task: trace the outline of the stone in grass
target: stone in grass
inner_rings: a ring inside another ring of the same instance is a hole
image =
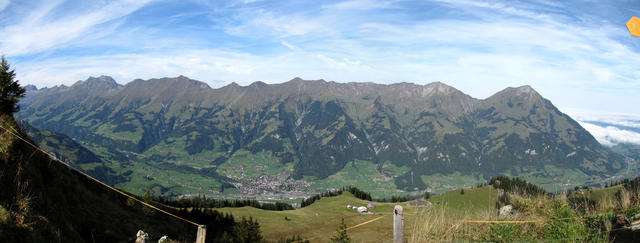
[[[162,237],[158,240],[158,243],[176,243],[178,242],[171,239],[167,236],[164,236]]]
[[[359,213],[367,213],[368,211],[367,207],[361,206],[362,207],[358,207],[357,210]]]
[[[151,243],[151,242],[150,238],[148,234],[141,230],[139,230],[136,235],[136,239],[135,243]]]
[[[504,216],[513,215],[514,213],[513,206],[511,205],[505,205],[499,209],[499,214],[500,216]]]

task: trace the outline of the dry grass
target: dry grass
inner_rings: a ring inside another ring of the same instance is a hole
[[[496,218],[494,211],[483,210],[479,211],[468,211],[450,210],[444,205],[420,212],[416,222],[411,229],[412,233],[408,240],[411,242],[423,242],[444,241],[448,242],[459,241],[462,239],[473,240],[481,240],[486,238],[489,226],[485,224],[478,225],[461,222],[460,219],[472,219],[495,220]]]
[[[570,205],[566,196],[547,197],[543,196],[533,197],[514,196],[511,202],[517,213],[509,216],[498,216],[494,210],[486,210],[462,212],[458,210],[451,210],[445,205],[436,207],[422,213],[413,227],[409,242],[433,242],[438,241],[453,242],[476,241],[504,242],[525,241],[546,241],[577,242],[608,242],[607,234],[602,232],[611,228],[610,222],[603,217],[593,216],[602,213],[601,209],[607,209],[615,206],[613,199],[605,200],[596,207],[585,206],[586,212],[578,213]],[[539,221],[532,223],[506,224],[476,223],[462,223],[461,219],[468,219],[488,221]],[[622,205],[631,205],[623,201]]]

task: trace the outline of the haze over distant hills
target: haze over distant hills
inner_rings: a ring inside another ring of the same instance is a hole
[[[204,83],[184,77],[136,80],[121,86],[107,75],[78,82],[73,85],[41,89],[30,88],[21,103],[22,109],[16,116],[35,126],[68,135],[106,162],[86,163],[80,166],[87,171],[99,166],[108,166],[118,185],[139,194],[150,188],[165,195],[232,192],[256,193],[312,190],[353,185],[382,194],[399,190],[446,190],[483,181],[486,177],[501,174],[518,175],[548,187],[577,183],[595,183],[628,168],[625,158],[602,146],[572,118],[563,113],[529,86],[505,89],[483,100],[473,98],[450,86],[439,82],[422,85],[403,83],[387,85],[371,83],[340,83],[296,78],[278,85],[255,82],[245,87],[233,83],[214,90]]]

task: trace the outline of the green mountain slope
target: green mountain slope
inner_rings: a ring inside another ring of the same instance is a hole
[[[126,181],[128,178],[123,175],[119,175],[104,162],[101,158],[66,135],[46,130],[41,128],[35,127],[22,120],[18,120],[17,123],[21,130],[25,132],[29,138],[33,140],[36,145],[51,153],[57,158],[93,176],[99,180],[108,184],[113,185]]]
[[[29,91],[17,116],[36,126],[68,135],[102,158],[112,170],[130,179],[116,184],[139,194],[149,188],[166,195],[201,193],[243,192],[248,193],[312,190],[335,184],[338,178],[355,178],[359,170],[344,165],[359,164],[370,175],[357,182],[356,186],[377,193],[425,189],[442,190],[482,181],[489,176],[500,174],[517,175],[546,186],[597,181],[624,169],[626,165],[623,158],[597,143],[595,139],[572,119],[560,111],[530,87],[508,88],[484,100],[475,99],[443,83],[420,85],[405,83],[387,85],[368,83],[338,83],[321,80],[307,81],[298,78],[279,84],[254,83],[248,86],[240,86],[234,83],[215,90],[204,83],[183,77],[133,81],[123,86],[104,76],[79,82],[69,87],[58,87]],[[473,181],[452,179],[450,184],[441,180],[451,175],[460,175]]]
[[[196,230],[194,226],[162,214],[143,209],[133,204],[128,205],[126,201],[121,195],[114,192],[59,163],[51,160],[44,154],[29,146],[3,129],[0,129],[0,199],[0,242],[118,242],[134,240],[136,232],[141,229],[147,232],[156,239],[163,235],[183,241],[194,241]],[[20,136],[25,137],[11,116],[2,115],[0,119],[0,125],[4,128],[17,131]]]

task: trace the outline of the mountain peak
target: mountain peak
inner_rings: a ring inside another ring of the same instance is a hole
[[[537,100],[542,99],[542,96],[534,89],[530,86],[529,85],[525,85],[513,88],[515,87],[510,87],[506,88],[501,91],[500,91],[488,98],[489,99],[501,97],[505,97],[510,99],[517,98],[525,100]]]
[[[453,87],[441,82],[437,81],[435,82],[433,82],[426,85],[426,87],[432,87],[434,90],[435,91],[443,93],[450,93],[457,90]]]
[[[263,89],[269,87],[269,85],[261,81],[256,81],[252,83],[248,86],[251,88],[259,89]]]
[[[35,91],[39,89],[34,85],[29,84],[29,85],[24,86],[24,87],[27,92],[30,91]]]
[[[525,85],[520,87],[512,88],[519,94],[533,94],[538,95],[538,93],[529,85]]]
[[[76,87],[74,88],[82,87],[90,89],[95,89],[106,90],[115,88],[119,86],[120,86],[112,77],[103,75],[102,76],[96,77],[90,76],[87,80],[83,81],[78,81],[70,87]]]
[[[292,79],[288,82],[300,82],[305,81],[303,79],[299,77],[296,77]]]

